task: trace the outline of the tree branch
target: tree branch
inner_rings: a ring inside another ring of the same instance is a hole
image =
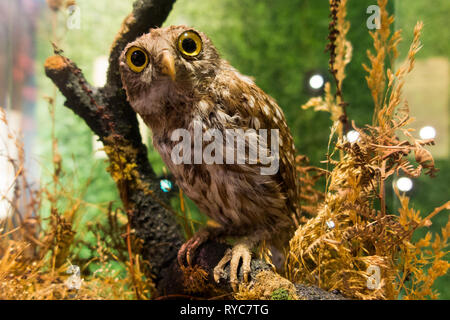
[[[230,284],[230,269],[228,265],[225,269],[225,273],[217,285],[214,279],[213,272],[214,268],[223,256],[225,252],[231,246],[213,241],[209,241],[198,248],[195,255],[193,263],[193,267],[199,267],[206,272],[206,279],[201,279],[181,270],[176,260],[167,268],[162,272],[161,279],[158,285],[158,291],[161,296],[159,299],[164,298],[170,299],[179,295],[195,297],[199,296],[203,298],[213,298],[228,293],[228,298],[231,298],[233,291]],[[342,300],[346,298],[337,292],[331,293],[312,285],[294,284],[293,286],[298,297],[304,300]],[[264,261],[254,258],[251,262],[251,269],[249,279],[255,279],[259,273],[264,271],[273,273],[272,268]],[[194,288],[199,288],[198,292],[192,291],[192,287],[189,288],[192,281],[195,281]],[[242,270],[239,270],[239,281],[243,280]]]

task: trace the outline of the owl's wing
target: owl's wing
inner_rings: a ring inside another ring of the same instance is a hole
[[[214,90],[215,94],[213,100],[215,115],[219,123],[224,125],[226,129],[255,129],[258,133],[260,129],[266,129],[270,137],[270,130],[274,129],[278,130],[279,142],[279,170],[274,174],[270,176],[279,185],[287,200],[287,206],[297,223],[299,216],[299,182],[297,178],[295,164],[295,147],[292,136],[286,122],[283,112],[274,99],[261,90],[251,79],[238,73],[236,70],[231,67],[220,80],[216,82]],[[267,146],[269,150],[271,146],[269,141]],[[263,166],[262,162],[256,165]]]

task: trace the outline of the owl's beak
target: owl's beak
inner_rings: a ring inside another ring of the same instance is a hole
[[[175,81],[176,75],[175,67],[175,63],[173,55],[169,52],[164,50],[161,54],[160,62],[161,68],[161,73],[165,75],[167,75],[173,80],[171,81]]]

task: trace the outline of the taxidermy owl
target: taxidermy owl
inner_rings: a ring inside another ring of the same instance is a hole
[[[172,26],[153,30],[127,45],[120,57],[120,72],[129,103],[151,129],[153,137],[153,143],[178,184],[187,196],[194,201],[200,210],[216,222],[199,231],[181,247],[178,253],[179,265],[190,264],[196,248],[209,239],[235,239],[234,245],[225,255],[214,270],[214,278],[218,281],[226,264],[230,263],[230,279],[234,289],[238,283],[238,267],[242,261],[242,271],[246,282],[250,270],[251,250],[261,243],[274,244],[286,243],[295,227],[299,211],[299,189],[294,162],[295,148],[282,111],[275,101],[258,87],[251,78],[242,75],[221,57],[209,38],[203,33],[185,26]],[[212,155],[217,161],[198,161],[196,147],[207,147],[212,140],[212,136],[197,139],[196,126],[201,134],[213,131],[218,146]],[[181,129],[191,134],[193,138],[182,151],[184,162],[174,160],[174,150],[180,142],[174,140],[174,133]],[[268,167],[268,161],[263,161],[262,154],[267,154],[277,165],[275,171],[263,174],[261,170]],[[245,149],[236,148],[227,134],[231,129],[244,143]],[[234,157],[242,161],[227,161]]]

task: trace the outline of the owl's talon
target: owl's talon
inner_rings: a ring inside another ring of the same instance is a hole
[[[208,238],[209,233],[208,232],[204,230],[200,230],[200,231],[196,233],[193,237],[183,244],[179,250],[177,256],[178,263],[180,266],[184,266],[184,261],[186,261],[188,265],[188,266],[192,266],[192,262],[195,251],[199,246],[205,242]]]
[[[214,279],[216,283],[218,283],[225,273],[224,268],[227,263],[231,260],[232,256],[232,251],[231,249],[227,249],[223,257],[214,269]]]
[[[234,291],[237,291],[238,287],[238,269],[240,260],[242,259],[242,264],[243,278],[244,282],[248,282],[248,276],[250,272],[251,268],[251,255],[250,246],[244,242],[236,244],[232,249],[232,257],[230,263],[230,281]]]
[[[230,283],[234,291],[237,291],[239,282],[238,279],[238,271],[239,263],[242,258],[242,263],[243,281],[248,283],[249,274],[251,270],[251,256],[250,245],[244,242],[240,242],[235,245],[232,249],[228,249],[225,253],[224,257],[220,261],[214,269],[214,281],[219,282],[224,272],[224,266],[230,261]]]
[[[183,266],[184,264],[183,258],[185,257],[186,250],[187,244],[188,246],[189,241],[187,241],[181,246],[177,254],[178,265]]]
[[[197,237],[189,247],[188,245],[186,256],[186,260],[189,266],[193,265],[192,264],[192,261],[195,251],[205,240],[203,238]]]

